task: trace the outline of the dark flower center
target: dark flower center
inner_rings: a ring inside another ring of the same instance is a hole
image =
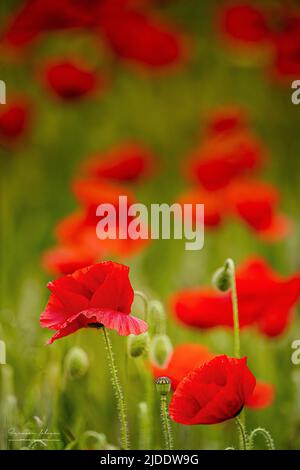
[[[103,327],[103,324],[96,322],[91,322],[93,323],[88,323],[88,327],[93,328],[99,329]]]

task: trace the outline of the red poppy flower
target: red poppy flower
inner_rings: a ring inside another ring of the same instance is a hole
[[[73,256],[78,257],[78,247],[90,256],[95,260],[101,259],[110,255],[119,256],[132,256],[139,252],[146,247],[150,240],[125,238],[121,239],[117,237],[116,239],[112,238],[116,230],[118,236],[119,229],[119,225],[117,224],[111,237],[101,240],[97,237],[96,230],[96,226],[100,219],[101,218],[91,218],[91,216],[85,213],[76,212],[65,218],[56,226],[56,235],[59,242],[64,245],[69,245],[76,244],[76,251]]]
[[[79,2],[75,2],[71,0],[28,0],[22,7],[13,17],[10,21],[4,33],[3,38],[5,42],[15,46],[23,46],[35,39],[43,32],[82,27],[86,27],[92,24],[93,14],[95,14],[94,7],[100,2],[97,0],[92,3],[83,1]]]
[[[171,381],[172,390],[175,390],[180,382],[194,369],[201,366],[205,363],[216,357],[207,347],[199,344],[194,344],[188,343],[175,346],[169,362],[165,368],[160,368],[151,363],[152,372],[155,378],[162,377],[160,376],[168,377]],[[265,382],[257,381],[253,392],[246,400],[245,405],[250,408],[257,409],[262,409],[270,406],[273,401],[275,394],[275,387],[271,384]]]
[[[224,7],[220,13],[221,21],[221,32],[230,40],[243,45],[259,45],[265,41],[268,37],[269,30],[265,11],[257,6],[252,5],[249,3],[238,3]]]
[[[255,325],[265,335],[272,337],[282,334],[292,320],[292,310],[300,296],[300,274],[296,274],[284,280],[269,268],[264,260],[258,258],[249,260],[238,270],[236,275],[239,309],[240,327]],[[232,314],[231,292],[221,293],[209,288],[184,290],[171,297],[171,305],[176,317],[186,325],[206,329],[220,326],[227,327],[233,327]]]
[[[247,398],[245,404],[249,408],[258,409],[262,409],[270,406],[274,399],[275,393],[275,387],[271,384],[263,382],[257,382],[257,383],[252,395]]]
[[[205,204],[204,213],[204,222],[205,226],[211,228],[220,226],[227,212],[223,197],[220,197],[221,194],[210,191],[206,191],[198,188],[187,191],[180,196],[178,201],[181,205],[188,204],[192,204],[194,208],[196,204]],[[195,211],[193,211],[193,215],[195,216]]]
[[[207,132],[208,136],[213,136],[231,133],[234,133],[246,130],[247,126],[247,118],[243,110],[237,107],[231,106],[232,107],[227,106],[213,111],[208,118],[207,126]]]
[[[142,320],[135,317],[130,314],[134,293],[129,278],[129,268],[123,265],[111,262],[104,262],[76,271],[71,275],[65,276],[48,284],[51,295],[45,310],[42,314],[40,322],[42,326],[56,331],[55,335],[49,340],[50,344],[58,339],[69,335],[82,328],[106,326],[105,327],[116,330],[120,335],[125,336],[132,334],[139,335],[147,330],[147,324]]]
[[[78,63],[67,61],[60,62],[56,62],[46,66],[44,73],[44,79],[47,86],[59,97],[66,101],[72,101],[88,95],[95,91],[95,89],[100,87],[103,83],[101,83],[102,79],[93,72],[87,69]]]
[[[217,424],[236,417],[242,410],[248,397],[252,395],[256,382],[255,378],[247,366],[247,358],[237,359],[222,355],[214,358],[201,366],[194,369],[180,382],[174,393],[169,406],[170,417],[175,421],[181,424],[187,425],[206,424]]]
[[[154,156],[145,148],[135,143],[127,143],[115,148],[109,152],[103,154],[95,155],[84,164],[83,168],[89,176],[96,178],[102,178],[110,180],[129,182],[136,181],[152,173]]]
[[[146,246],[149,241],[148,239],[131,239],[128,234],[128,226],[126,223],[124,226],[119,224],[119,195],[127,196],[127,205],[123,208],[127,211],[129,205],[134,203],[135,199],[133,193],[129,190],[117,185],[93,179],[73,181],[73,190],[79,202],[83,206],[81,210],[74,213],[62,220],[58,225],[56,229],[56,235],[60,243],[64,245],[76,244],[77,247],[80,246],[92,256],[98,259],[110,254],[121,256],[127,256],[135,254]],[[114,232],[104,240],[100,240],[97,236],[96,229],[101,217],[96,215],[96,209],[101,203],[110,204],[115,207],[116,213],[116,225],[110,227]],[[127,217],[128,225],[134,217]],[[117,237],[119,233],[122,233],[124,238]],[[116,231],[117,238],[113,239]]]
[[[227,191],[226,195],[229,207],[240,217],[254,230],[260,234],[266,240],[274,241],[282,239],[289,233],[290,226],[288,219],[278,213],[279,194],[276,188],[269,184],[257,181],[239,180],[231,184]]]
[[[6,105],[1,106],[0,111],[0,142],[4,144],[13,144],[21,138],[25,133],[28,127],[30,115],[29,105],[23,101],[18,101],[12,102]]]
[[[153,364],[151,364],[153,374],[155,378],[163,376],[170,377],[172,389],[175,390],[181,380],[193,369],[212,359],[215,355],[211,353],[207,347],[202,345],[189,343],[176,346],[175,347],[169,362],[165,368],[160,368]]]
[[[46,271],[51,274],[58,275],[62,275],[71,274],[75,271],[83,268],[92,264],[96,262],[99,257],[95,256],[94,250],[90,250],[86,247],[78,246],[69,244],[71,245],[64,245],[56,247],[46,251],[43,256],[42,263]]]
[[[76,198],[84,207],[89,208],[96,209],[99,204],[104,203],[109,203],[118,208],[119,203],[119,196],[127,196],[128,205],[134,203],[136,199],[133,192],[128,188],[121,185],[96,178],[85,178],[83,179],[74,179],[72,183],[72,189]]]
[[[172,31],[168,25],[151,17],[148,13],[147,15],[139,11],[131,9],[120,9],[112,15],[111,12],[103,16],[101,23],[101,28],[103,35],[111,49],[121,58],[146,65],[154,68],[158,68],[175,64],[182,60],[183,56],[183,46],[180,35]]]
[[[265,153],[260,142],[250,134],[246,132],[236,132],[223,135],[218,135],[214,138],[210,138],[193,153],[187,166],[188,175],[191,179],[199,183],[207,190],[215,190],[225,188],[234,179],[246,173],[248,173],[256,169],[261,165]]]
[[[300,12],[282,12],[278,20],[278,24],[280,25],[280,29],[274,31],[272,35],[272,44],[275,50],[275,57],[273,69],[277,78],[290,80],[294,78],[298,78],[300,73]]]

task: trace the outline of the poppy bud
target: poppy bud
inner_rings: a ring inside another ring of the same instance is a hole
[[[88,370],[89,366],[89,359],[86,352],[82,348],[76,347],[72,347],[68,352],[65,358],[64,365],[67,376],[72,379],[79,379],[85,376]]]
[[[166,317],[164,307],[162,303],[157,300],[153,300],[149,302],[150,321],[154,331],[161,333],[165,333],[165,329]]]
[[[173,351],[173,347],[170,339],[167,335],[163,334],[159,334],[154,336],[151,342],[149,354],[150,360],[153,364],[161,368],[165,368],[169,361]]]
[[[128,350],[128,355],[133,358],[135,358],[139,357],[145,353],[147,351],[149,342],[149,336],[147,332],[139,335],[133,335],[133,334],[128,336],[127,346]]]
[[[226,266],[218,269],[214,274],[212,279],[212,283],[219,291],[224,292],[228,291],[231,287],[231,273],[228,267]]]
[[[167,377],[160,377],[155,380],[157,392],[161,395],[163,395],[165,396],[169,394],[171,389],[171,380]]]

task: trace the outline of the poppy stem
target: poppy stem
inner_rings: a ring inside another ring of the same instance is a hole
[[[111,343],[108,332],[104,326],[102,327],[104,340],[108,358],[112,385],[116,396],[118,412],[120,424],[120,437],[121,445],[122,449],[127,450],[129,449],[129,438],[127,417],[127,413],[126,406],[122,389],[119,381],[118,374],[115,362]]]
[[[241,450],[249,450],[250,446],[249,445],[249,441],[245,426],[244,425],[239,417],[237,417],[236,416],[235,421],[238,427],[240,435],[241,446]]]
[[[135,296],[140,298],[143,301],[144,305],[144,318],[147,323],[148,320],[148,312],[149,308],[148,307],[148,299],[146,295],[143,292],[135,290],[134,293]]]
[[[161,420],[162,419],[163,432],[165,441],[165,446],[166,450],[172,450],[173,448],[173,440],[172,431],[169,419],[168,413],[167,400],[167,396],[162,394],[160,396]]]
[[[149,430],[150,424],[150,419],[149,410],[148,406],[146,402],[140,402],[138,406],[139,416],[139,449],[142,450],[149,450],[151,447]]]
[[[231,292],[233,312],[234,339],[234,355],[236,358],[240,358],[240,331],[239,322],[238,301],[236,284],[235,267],[234,261],[230,258],[228,258],[225,263],[225,269],[228,270],[231,276]]]
[[[275,450],[275,446],[274,441],[271,435],[266,429],[260,427],[255,429],[251,432],[249,439],[250,448],[253,448],[254,437],[258,434],[261,434],[265,439],[268,449],[269,450]]]

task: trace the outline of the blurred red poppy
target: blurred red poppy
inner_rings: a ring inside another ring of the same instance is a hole
[[[95,155],[86,161],[83,166],[83,170],[90,176],[96,178],[101,178],[123,182],[135,182],[151,174],[153,170],[154,162],[154,158],[151,152],[139,144],[127,142],[105,153]]]
[[[77,100],[90,94],[96,90],[103,87],[104,83],[103,78],[88,69],[77,61],[56,61],[46,66],[43,74],[43,78],[47,87],[55,94],[63,100],[66,101],[72,101]]]
[[[278,213],[279,193],[276,187],[269,184],[254,180],[237,180],[231,184],[226,193],[228,207],[245,222],[249,226],[258,233],[266,240],[273,241],[281,240],[289,233],[291,226],[287,218]]]
[[[181,205],[188,204],[192,204],[194,208],[196,204],[205,204],[204,216],[204,220],[205,226],[211,228],[220,226],[227,214],[227,210],[225,202],[224,197],[220,196],[220,192],[206,191],[202,189],[197,188],[195,189],[188,190],[179,197],[178,201]],[[193,210],[193,214],[195,217],[195,213]]]
[[[254,6],[249,3],[236,3],[231,5],[226,5],[220,12],[220,27],[224,36],[232,42],[234,46],[256,46],[256,50],[261,50],[262,44],[266,46],[270,58],[272,75],[278,79],[285,80],[289,83],[291,79],[299,77],[300,69],[300,14],[299,9],[292,5],[276,5],[269,8]]]
[[[88,7],[88,2],[84,1],[76,2],[69,0],[28,0],[17,12],[10,21],[3,35],[3,40],[7,43],[13,46],[23,46],[35,39],[43,32],[47,32],[51,31],[89,26],[92,22],[91,12],[93,4],[99,3],[99,0],[94,0]]]
[[[193,369],[212,359],[215,355],[209,351],[208,347],[198,344],[185,343],[175,346],[169,362],[165,368],[161,368],[153,364],[151,364],[152,371],[155,378],[166,376],[171,380],[172,389],[175,390],[181,380]]]
[[[96,209],[99,204],[104,203],[109,203],[117,207],[119,203],[119,196],[127,196],[128,205],[134,203],[136,199],[132,190],[120,184],[110,182],[96,178],[83,178],[81,179],[74,179],[72,183],[72,189],[76,198],[84,207]]]
[[[256,382],[255,378],[247,366],[247,358],[237,359],[223,355],[216,357],[191,371],[179,384],[172,397],[169,407],[170,417],[175,421],[181,424],[187,425],[208,424],[216,424],[233,418],[239,415],[245,405],[247,398],[252,395]]]
[[[252,325],[257,326],[260,331],[267,336],[274,337],[283,333],[291,322],[292,316],[292,310],[300,296],[300,274],[297,273],[289,278],[283,279],[270,269],[264,260],[259,258],[249,260],[241,266],[236,275],[239,309],[240,324],[241,328]],[[201,288],[182,291],[172,296],[171,301],[172,310],[180,321],[187,325],[203,329],[218,327],[233,327],[231,293],[220,293],[211,288]]]
[[[198,344],[187,343],[175,346],[169,362],[165,368],[160,368],[153,364],[151,364],[152,372],[155,378],[162,377],[162,376],[167,377],[171,380],[172,389],[175,390],[180,382],[182,380],[195,368],[201,366],[206,362],[217,356],[205,346]],[[275,387],[271,384],[265,382],[257,381],[253,393],[246,400],[245,405],[250,408],[257,409],[262,409],[270,406],[274,399],[275,393]]]
[[[176,64],[182,60],[184,55],[183,45],[181,37],[178,33],[171,29],[168,24],[140,11],[131,9],[121,9],[112,13],[108,10],[108,14],[103,16],[101,22],[101,31],[109,47],[121,58],[146,65],[150,67],[157,68]]]
[[[88,249],[88,247],[84,247],[80,245],[70,244],[68,245],[61,245],[46,251],[43,256],[42,263],[46,271],[51,274],[57,275],[61,275],[72,274],[76,270],[81,269],[94,263],[98,260],[93,251]]]
[[[245,404],[249,408],[258,409],[262,409],[267,407],[273,402],[275,394],[275,389],[274,385],[268,383],[262,382],[257,382],[257,383],[252,395],[247,398]]]
[[[101,35],[105,40],[109,48],[118,56],[124,59],[145,65],[151,68],[159,68],[179,63],[183,59],[184,51],[182,36],[172,28],[164,21],[155,17],[148,12],[144,13],[142,7],[147,6],[138,2],[123,0],[83,0],[79,1],[67,0],[29,0],[14,16],[4,31],[3,38],[4,42],[13,46],[24,46],[39,37],[41,33],[60,30],[79,28],[88,30]]]
[[[218,109],[213,110],[210,114],[207,119],[206,130],[207,135],[210,136],[224,135],[229,133],[233,133],[246,130],[248,125],[248,120],[246,114],[243,109],[236,106],[225,106]]]
[[[23,137],[27,130],[29,125],[30,117],[30,109],[28,103],[23,100],[17,100],[11,102],[6,105],[2,105],[0,109],[0,143],[6,145],[13,145],[19,141]]]
[[[54,336],[50,339],[49,344],[60,338],[67,336],[82,328],[94,327],[98,328],[102,326],[116,330],[120,335],[125,336],[132,334],[139,335],[147,330],[147,324],[142,320],[135,317],[130,314],[134,293],[129,278],[129,268],[123,265],[111,262],[105,262],[81,269],[48,284],[51,295],[48,303],[40,319],[41,326],[57,331]]]
[[[199,148],[192,153],[187,166],[188,177],[202,185],[207,190],[216,190],[224,188],[233,180],[241,175],[246,174],[260,167],[263,160],[265,152],[261,143],[253,136],[247,132],[231,132],[233,133],[217,134],[216,136],[208,138]]]
[[[221,30],[225,37],[235,42],[249,46],[250,45],[259,45],[268,39],[268,32],[269,34],[267,19],[264,10],[257,5],[253,5],[245,2],[246,3],[234,3],[230,5],[226,5],[221,9],[220,16]]]
[[[274,48],[274,53],[275,57],[273,71],[277,78],[286,79],[289,83],[292,78],[299,78],[300,72],[300,11],[286,11],[282,10],[279,18],[278,19],[278,28],[272,33],[272,44]]]
[[[128,216],[127,220],[128,224],[122,225],[119,224],[119,196],[127,196],[127,201],[125,209],[128,210],[128,206],[136,201],[134,195],[128,188],[96,179],[73,180],[73,190],[82,207],[80,210],[68,216],[59,223],[56,229],[56,235],[60,243],[64,245],[75,244],[97,259],[100,257],[112,254],[120,256],[127,256],[132,255],[144,248],[150,240],[136,239],[131,239],[128,234],[128,225],[133,217]],[[96,230],[97,225],[102,217],[96,215],[97,208],[101,203],[114,205],[116,213],[116,224],[112,229],[117,235],[122,233],[124,238],[118,237],[113,239],[114,233],[107,233],[107,239],[101,240],[97,237]]]

